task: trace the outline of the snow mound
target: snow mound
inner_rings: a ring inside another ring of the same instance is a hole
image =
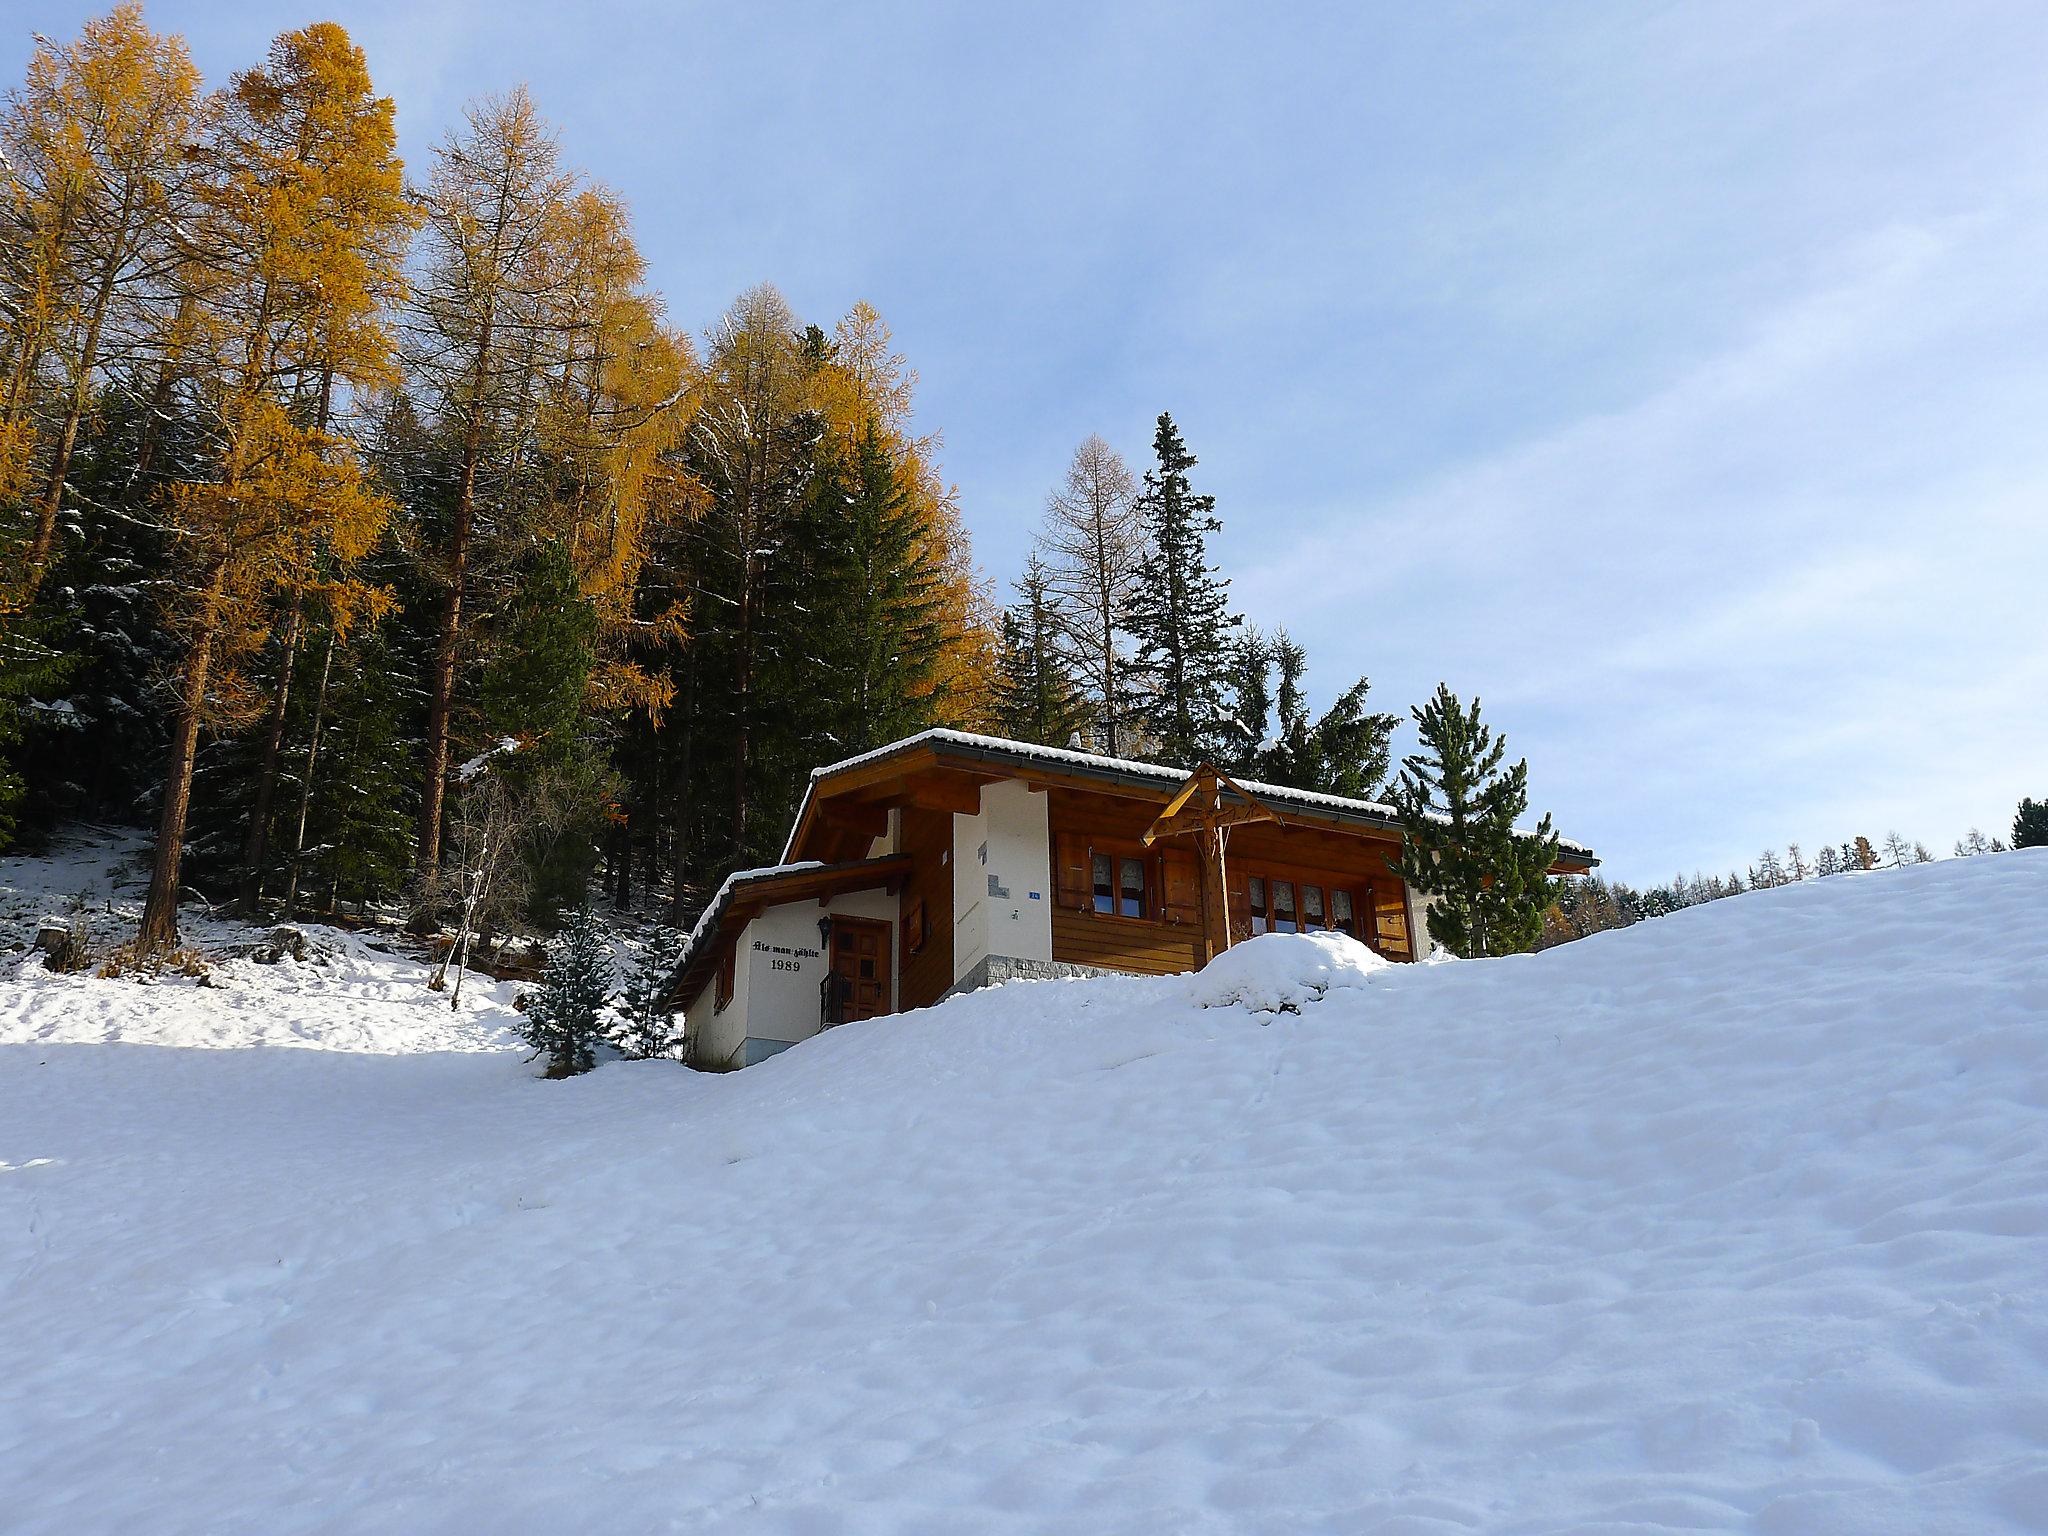
[[[2017,1536],[2048,1525],[2048,856],[2031,851],[1767,890],[1516,960],[1380,968],[1303,940],[1248,944],[1203,976],[1007,984],[918,1013],[843,1027],[730,1078],[626,1062],[559,1084],[487,1036],[503,1001],[480,997],[468,1042],[426,1029],[410,962],[368,951],[330,967],[255,966],[221,990],[0,974],[0,1250],[0,1528],[10,1536],[661,1531],[807,1536],[1231,1533]],[[283,1043],[297,1024],[330,1049],[184,1049],[189,1043]],[[52,1033],[69,1013],[109,1022]]]
[[[1347,934],[1325,931],[1311,934],[1265,934],[1234,946],[1188,979],[1187,997],[1201,1008],[1241,1006],[1256,1014],[1296,1013],[1335,990],[1360,989],[1377,973],[1391,969],[1393,964]]]

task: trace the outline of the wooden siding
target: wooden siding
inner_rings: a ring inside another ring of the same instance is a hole
[[[1052,934],[1054,960],[1156,974],[1195,969],[1203,960],[1198,896],[1200,868],[1192,853],[1166,840],[1145,851],[1138,841],[1157,813],[1157,805],[1126,796],[1099,794],[1048,785],[1056,897]],[[1233,829],[1226,858],[1227,905],[1234,940],[1249,936],[1249,875],[1351,891],[1359,933],[1391,959],[1413,958],[1404,888],[1391,863],[1399,844],[1391,837],[1361,836],[1305,827],[1254,825]],[[1092,882],[1086,866],[1088,850],[1097,848],[1121,856],[1145,857],[1155,906],[1168,920],[1115,917],[1093,911]]]
[[[902,851],[911,856],[912,868],[901,894],[901,911],[907,920],[898,929],[908,934],[907,918],[916,904],[923,902],[927,934],[922,948],[916,955],[900,954],[899,1006],[907,1010],[935,1003],[953,984],[953,880],[949,857],[952,845],[952,814],[907,805],[901,809]]]
[[[1109,916],[1094,913],[1057,910],[1052,914],[1052,948],[1055,961],[1146,974],[1172,974],[1196,969],[1202,964],[1200,932],[1153,921]]]

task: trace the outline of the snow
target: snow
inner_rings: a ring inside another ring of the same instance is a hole
[[[1261,937],[1197,976],[1013,983],[913,1014],[842,1027],[728,1078],[642,1062],[548,1083],[503,1039],[510,989],[483,988],[464,1014],[411,1001],[423,968],[320,930],[329,965],[227,966],[221,988],[48,976],[33,958],[0,959],[0,1521],[9,1536],[646,1531],[876,1536],[880,1533],[1762,1533],[1766,1536],[2005,1536],[2048,1530],[2048,851],[1814,881],[1707,905],[1527,958],[1385,966],[1331,938]],[[0,860],[10,915],[61,904],[63,867]]]

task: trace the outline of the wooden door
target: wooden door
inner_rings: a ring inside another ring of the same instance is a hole
[[[837,917],[833,918],[831,969],[840,1009],[838,1022],[864,1020],[890,1012],[891,958],[888,924],[877,920]]]

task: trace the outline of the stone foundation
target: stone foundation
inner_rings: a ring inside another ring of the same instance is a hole
[[[944,995],[948,997],[1012,980],[1033,980],[1101,976],[1118,974],[1110,969],[1066,962],[1025,959],[991,954],[980,961]]]

